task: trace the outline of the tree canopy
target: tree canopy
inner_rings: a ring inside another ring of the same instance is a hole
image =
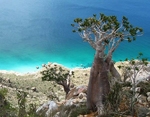
[[[107,55],[106,58],[111,56],[114,51],[118,46],[120,42],[126,40],[129,42],[136,40],[136,36],[142,35],[143,33],[143,29],[138,27],[133,27],[135,26],[131,25],[127,18],[124,15],[122,18],[121,24],[118,20],[116,16],[107,16],[101,13],[99,19],[95,14],[91,17],[85,19],[79,18],[74,19],[74,23],[76,24],[71,24],[74,28],[73,32],[78,32],[81,37],[82,37],[84,41],[88,42],[95,50],[99,50],[103,52],[101,52],[101,57],[105,56],[104,55],[104,54]]]

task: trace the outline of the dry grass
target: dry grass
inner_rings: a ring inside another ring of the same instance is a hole
[[[39,105],[48,100],[48,97],[47,97],[51,91],[50,88],[53,88],[54,91],[61,101],[65,99],[65,93],[63,90],[62,86],[60,86],[52,82],[44,81],[40,78],[40,76],[39,72],[32,74],[19,74],[7,72],[0,72],[0,77],[4,79],[5,80],[10,78],[11,86],[7,86],[8,90],[8,94],[7,98],[13,105],[17,105],[17,98],[16,93],[18,89],[21,90],[22,90],[28,93],[27,100],[27,104],[34,103],[38,105]],[[87,85],[88,84],[89,74],[90,68],[86,69],[73,69],[74,73],[74,77],[71,78],[71,84],[73,84],[75,86],[83,85]],[[37,91],[35,92],[34,93],[31,89],[32,87],[36,87]]]

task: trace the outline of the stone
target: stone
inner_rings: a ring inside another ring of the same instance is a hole
[[[87,101],[87,99],[83,99],[78,102],[80,103],[86,103]]]
[[[139,93],[141,90],[141,88],[140,87],[136,87],[135,89],[136,90],[134,91]]]
[[[74,96],[75,94],[75,96],[80,94],[81,92],[85,93],[87,89],[87,87],[85,86],[78,86],[77,88],[76,86],[76,90],[73,94]]]
[[[141,103],[147,102],[146,96],[140,95],[138,98],[138,102]]]
[[[36,110],[36,113],[41,116],[44,116],[49,117],[53,112],[58,110],[58,108],[57,104],[53,101],[49,101],[45,103]]]
[[[30,98],[30,95],[28,93],[27,97]]]
[[[46,113],[46,116],[49,117],[54,110],[55,112],[58,108],[57,104],[53,101],[49,101],[49,103],[48,101],[49,107]]]
[[[88,74],[87,73],[83,73],[84,76],[88,76]]]
[[[150,96],[150,92],[148,92],[146,93],[149,98]]]
[[[148,72],[150,72],[150,64],[148,64],[146,70]]]
[[[83,85],[75,87],[68,93],[68,95],[66,96],[66,100],[68,100],[72,98],[73,99],[77,97],[79,97],[77,96],[81,93],[86,93],[87,89],[87,86]]]
[[[150,102],[150,96],[148,97],[147,98],[148,102]]]
[[[83,99],[81,98],[86,97],[86,94],[85,93],[81,93],[78,95],[79,99]]]
[[[36,88],[37,87],[31,87],[31,90],[35,92],[36,90],[37,92]]]
[[[73,105],[73,101],[70,99],[66,101],[64,105],[67,106],[72,106]]]

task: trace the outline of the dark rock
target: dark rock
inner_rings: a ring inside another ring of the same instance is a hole
[[[145,107],[142,107],[138,109],[138,117],[146,117],[149,111],[149,109]]]

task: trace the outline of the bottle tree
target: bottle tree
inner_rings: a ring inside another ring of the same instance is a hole
[[[87,96],[87,105],[89,109],[94,111],[98,111],[99,115],[102,115],[104,112],[104,104],[106,95],[109,93],[110,88],[109,79],[108,77],[111,76],[120,79],[120,76],[116,69],[115,70],[114,64],[112,61],[112,55],[118,46],[122,41],[126,40],[129,42],[136,40],[136,36],[142,35],[143,30],[142,29],[142,28],[137,27],[133,27],[125,16],[122,17],[122,19],[121,23],[118,21],[116,16],[107,16],[104,14],[100,14],[99,18],[94,14],[92,17],[84,19],[78,18],[74,19],[74,24],[71,24],[74,28],[73,32],[77,32],[82,38],[82,39],[90,44],[95,51],[95,54],[93,64],[91,68],[89,81],[88,85]]]
[[[50,63],[43,65],[43,69],[42,67],[40,74],[41,72],[42,77],[41,75],[42,81],[53,81],[59,85],[63,86],[64,90],[66,94],[67,97],[67,95],[70,90],[70,78],[74,76],[74,72],[70,70],[69,69],[64,67],[61,65],[53,63]]]

